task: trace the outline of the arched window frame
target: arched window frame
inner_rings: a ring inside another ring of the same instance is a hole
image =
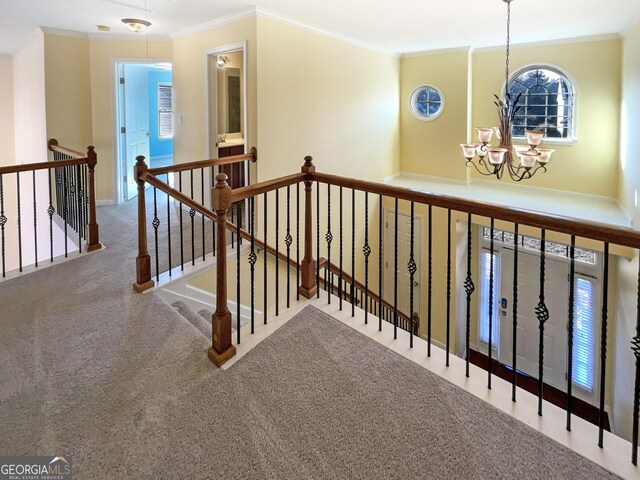
[[[545,136],[544,143],[553,144],[574,145],[577,141],[577,106],[578,92],[575,80],[567,71],[557,65],[541,63],[523,65],[522,67],[509,76],[509,85],[516,78],[526,72],[539,69],[549,70],[563,77],[566,81],[568,85],[571,98],[570,114],[571,116],[569,127],[569,134],[567,138],[549,137]],[[526,137],[518,135],[512,138],[523,141]],[[506,90],[506,84],[503,84],[502,91],[503,98]]]

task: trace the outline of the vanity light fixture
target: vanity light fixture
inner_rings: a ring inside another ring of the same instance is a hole
[[[227,56],[222,55],[218,55],[217,57],[217,61],[216,62],[218,67],[223,68],[229,63],[229,60]]]
[[[139,19],[125,18],[121,20],[127,27],[130,31],[137,33],[141,32],[151,25],[150,21]]]

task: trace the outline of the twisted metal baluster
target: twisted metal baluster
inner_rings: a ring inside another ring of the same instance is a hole
[[[189,212],[191,224],[191,248],[192,266],[195,265],[195,227],[194,218],[196,213],[195,209],[191,208]],[[190,196],[192,200],[194,196],[194,188],[193,173],[193,169],[190,172]],[[238,208],[238,218],[240,217]]]
[[[470,377],[470,329],[471,297],[475,289],[471,274],[472,252],[472,217],[471,213],[468,213],[467,220],[468,227],[467,236],[467,270],[464,285],[466,296],[466,328],[465,349],[466,377]]]
[[[268,257],[267,243],[268,221],[268,192],[264,192],[263,213],[263,224],[264,236],[263,240],[264,244],[263,257],[263,267],[264,271],[263,282],[263,312],[264,324],[267,324],[268,289],[268,267],[267,269],[268,263],[267,255]]]
[[[489,313],[488,317],[489,321],[488,330],[488,363],[487,367],[488,373],[488,389],[492,389],[492,364],[493,342],[493,318],[494,296],[494,274],[495,276],[494,267],[494,225],[495,223],[494,218],[491,218],[490,229],[490,271],[489,294]]]
[[[55,210],[52,204],[52,185],[51,187],[52,180],[51,169],[47,169],[48,173],[48,191],[49,205],[48,203],[47,213],[49,217],[50,251],[50,262],[53,262],[54,253],[53,240],[53,222],[52,218]],[[0,177],[0,189],[1,187],[1,175]]]
[[[355,224],[355,189],[352,189],[352,232],[351,255],[351,288],[350,286],[352,309],[352,317],[356,316],[355,315],[356,294],[355,287]]]
[[[450,338],[451,316],[451,243],[451,209],[448,209],[447,222],[447,281],[446,296],[447,294],[446,303],[446,364],[447,368],[450,364]]]
[[[517,378],[517,327],[518,321],[517,317],[518,313],[518,269],[519,241],[519,225],[515,223],[514,236],[514,261],[513,284],[513,316],[512,320],[513,324],[512,337],[512,401],[516,402]]]
[[[4,194],[3,177],[0,173],[0,227],[1,243],[2,269],[2,273],[3,279],[6,275],[5,245],[5,227],[7,220],[7,218],[4,213]]]
[[[427,356],[431,358],[432,313],[432,275],[433,271],[432,264],[432,205],[429,205],[428,210],[428,290],[427,323]]]
[[[153,187],[153,196],[154,212],[154,216],[152,221],[152,225],[154,230],[154,236],[155,258],[156,280],[159,281],[159,262],[158,233],[158,229],[160,222],[158,217],[157,206],[157,191],[156,187]]]
[[[538,411],[538,415],[542,417],[543,387],[543,372],[544,350],[544,326],[549,317],[549,312],[545,303],[545,294],[544,290],[545,280],[545,231],[543,228],[541,232],[540,269],[540,289],[539,302],[535,310],[536,315],[539,322],[539,372]]]
[[[327,244],[327,267],[330,272],[331,258],[331,245],[333,238],[331,230],[331,188],[330,184],[327,184],[327,206],[328,210],[327,223],[327,231],[325,237]],[[325,271],[325,287],[327,288],[327,292],[328,304],[331,304],[331,299],[333,283],[331,279],[331,275],[328,276],[331,281],[331,286],[327,285],[326,270]]]
[[[254,201],[255,197],[251,197],[249,200],[250,210],[250,232],[251,236],[250,241],[250,253],[248,259],[250,266],[251,290],[251,334],[254,334],[255,328],[255,265],[257,260],[257,256],[255,252],[254,220]]]
[[[395,198],[394,235],[394,306],[393,310],[394,330],[394,340],[397,339],[398,315],[398,246],[398,212],[399,202],[398,198]]]
[[[632,445],[632,461],[633,465],[637,466],[638,454],[638,439],[640,418],[640,257],[638,263],[637,303],[636,310],[637,310],[636,329],[636,333],[631,342],[631,348],[635,357],[635,376],[633,402],[633,422]]]
[[[371,253],[371,249],[368,242],[368,214],[369,216],[368,207],[368,192],[365,191],[365,225],[363,253],[365,257],[365,299],[364,303],[365,319],[365,324],[369,323],[368,322],[369,304],[369,257]]]
[[[339,299],[339,310],[342,311],[343,293],[343,187],[340,185],[339,190],[339,255],[338,293]]]
[[[575,235],[571,235],[570,258],[570,270],[569,281],[570,283],[568,317],[567,329],[568,333],[568,342],[567,363],[568,367],[567,378],[567,398],[566,409],[567,413],[566,422],[566,427],[567,431],[571,431],[572,399],[573,371],[573,357],[574,335],[574,309],[575,287]]]
[[[379,306],[378,310],[379,326],[379,331],[382,331],[383,316],[382,312],[383,300],[382,281],[383,263],[383,196],[379,194],[379,231],[378,260],[379,260],[378,267],[378,286]]]
[[[409,324],[410,348],[413,348],[413,341],[414,333],[413,322],[414,300],[414,279],[417,267],[414,257],[414,202],[411,200],[411,214],[410,237],[410,259],[408,263],[408,270],[410,274],[410,304],[409,315],[410,319]]]
[[[32,172],[32,178],[33,200],[33,223],[34,241],[35,267],[38,268],[38,259],[37,236],[37,211],[36,188],[36,173],[34,169]],[[80,251],[82,247],[81,245],[81,241],[79,241],[79,245]]]
[[[599,428],[598,447],[603,448],[604,427],[605,415],[605,398],[607,347],[608,321],[608,296],[609,262],[609,243],[605,241],[603,254],[604,260],[602,303],[601,341],[600,384],[600,395],[599,418],[598,424]]]
[[[279,189],[275,189],[275,208],[276,212],[275,235],[275,245],[276,249],[275,262],[276,262],[275,267],[275,315],[279,317]]]
[[[290,250],[292,242],[292,237],[290,233],[290,187],[291,186],[287,185],[287,208],[286,233],[285,242],[287,254],[287,308],[291,307],[290,306]]]

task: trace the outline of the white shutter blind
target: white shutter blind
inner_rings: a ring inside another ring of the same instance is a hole
[[[159,123],[159,129],[158,133],[160,138],[169,138],[173,137],[173,118],[172,89],[172,85],[158,85],[158,101]]]
[[[572,375],[574,384],[590,391],[593,389],[594,381],[596,326],[596,294],[597,290],[595,280],[581,275],[576,275],[575,281],[574,328],[574,340],[572,360],[573,364]]]
[[[483,250],[481,255],[480,282],[480,301],[478,305],[480,317],[480,340],[486,344],[489,344],[489,289],[490,281],[491,255],[490,251]],[[499,255],[494,252],[493,259],[493,311],[492,334],[492,345],[497,348],[499,336],[499,314],[498,309],[500,293],[500,284]]]

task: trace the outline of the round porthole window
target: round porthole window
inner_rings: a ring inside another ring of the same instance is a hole
[[[430,121],[436,119],[442,112],[444,108],[444,97],[441,91],[437,88],[431,85],[421,85],[414,90],[409,99],[409,109],[413,116],[418,119],[424,121]]]

